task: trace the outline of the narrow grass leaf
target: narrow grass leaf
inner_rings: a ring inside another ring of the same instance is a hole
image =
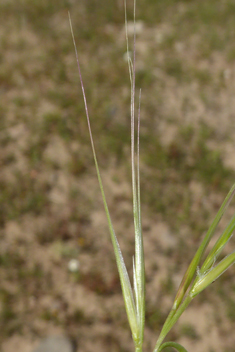
[[[135,150],[135,61],[136,47],[135,49],[136,41],[136,32],[134,28],[134,38],[133,61],[129,58],[128,62],[129,66],[129,71],[131,86],[131,155],[132,177],[133,205],[134,226],[135,232],[135,266],[134,273],[135,277],[134,279],[135,285],[136,301],[137,311],[137,315],[139,330],[139,343],[142,344],[143,340],[144,325],[145,317],[145,275],[144,260],[143,241],[141,225],[141,217],[140,194],[140,186],[139,163],[139,135],[140,113],[140,101],[139,99],[138,120],[137,152],[137,180],[136,177]],[[125,16],[127,52],[129,52],[128,36],[127,29],[127,25],[126,2],[125,3]],[[134,0],[134,25],[135,23],[136,2]]]
[[[188,288],[192,281],[200,261],[202,256],[204,253],[215,231],[218,224],[226,209],[234,195],[235,191],[235,183],[230,190],[219,210],[214,219],[200,246],[197,251],[186,272],[183,278],[176,296],[173,307],[176,310],[179,306]]]
[[[139,315],[139,308],[137,303],[138,299],[138,288],[137,284],[136,273],[135,258],[133,256],[133,283],[135,298],[137,313],[137,318]]]
[[[86,98],[85,91],[80,68],[75,40],[73,31],[72,26],[70,15],[69,16],[70,26],[74,45],[77,62],[79,74],[83,96],[87,120],[93,154],[99,183],[100,187],[105,210],[108,222],[110,233],[115,255],[120,278],[123,295],[127,314],[133,337],[134,341],[138,339],[138,330],[137,315],[131,286],[128,274],[121,251],[120,247],[117,240],[113,227],[104,191],[101,177],[98,165],[92,133],[90,123],[88,108]]]
[[[139,155],[140,125],[140,109],[141,95],[141,91],[140,89],[139,98],[138,119],[137,141],[137,199],[138,209],[139,231],[139,237],[140,245],[139,252],[140,250],[139,258],[140,262],[139,266],[139,273],[140,281],[139,286],[140,294],[139,292],[140,300],[139,304],[140,306],[140,325],[142,337],[141,337],[143,342],[143,338],[145,319],[145,274],[144,253],[143,238],[142,231],[141,210],[140,186],[140,172],[139,159]]]
[[[194,297],[197,295],[214,281],[217,279],[235,262],[235,252],[234,252],[227,256],[221,261],[213,268],[206,273],[205,275],[199,276],[195,283],[190,291],[189,296]]]
[[[183,346],[178,343],[172,342],[165,342],[167,343],[163,343],[160,347],[158,351],[160,352],[161,351],[165,348],[171,347],[175,348],[178,352],[187,352],[187,351]]]
[[[223,233],[219,238],[213,247],[203,264],[200,270],[201,274],[205,273],[206,271],[212,267],[222,250],[227,243],[230,239],[235,228],[235,215],[234,215]]]

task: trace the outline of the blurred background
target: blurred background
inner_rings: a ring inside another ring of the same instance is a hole
[[[124,10],[122,0],[1,0],[0,5],[0,272],[0,339],[2,352],[31,352],[44,336],[64,333],[77,343],[77,351],[88,352],[95,351],[100,352],[133,351],[133,346],[125,313],[116,266],[94,166],[68,17],[68,9],[71,15],[88,102],[93,133],[107,198],[115,229],[128,267],[131,273],[134,244],[130,165],[130,88],[125,39]],[[147,293],[145,351],[151,351],[155,345],[159,331],[170,308],[180,281],[202,238],[235,179],[235,0],[137,0],[136,85],[142,88],[141,115],[141,190],[146,263]],[[196,298],[168,337],[177,341],[193,352],[234,352],[235,292],[234,268],[230,268],[222,277]],[[128,0],[127,5],[129,34],[133,34],[133,2]],[[218,228],[223,228],[234,213],[235,207],[233,202]],[[227,254],[234,250],[235,244],[232,239],[223,254]]]

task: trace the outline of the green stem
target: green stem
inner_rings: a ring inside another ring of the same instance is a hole
[[[193,298],[189,296],[187,296],[180,306],[179,306],[177,310],[173,309],[171,310],[165,322],[158,339],[154,349],[154,352],[158,352],[161,345],[166,336],[171,329],[182,314],[189,304]]]
[[[138,346],[135,346],[135,352],[142,352],[142,344]]]

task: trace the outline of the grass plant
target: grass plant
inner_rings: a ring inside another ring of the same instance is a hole
[[[135,254],[133,260],[133,285],[132,285],[114,229],[111,218],[106,198],[99,167],[92,133],[86,96],[72,25],[71,18],[69,17],[72,35],[74,45],[85,108],[92,150],[100,188],[107,218],[121,284],[124,302],[136,352],[141,352],[143,347],[145,319],[145,272],[143,240],[141,221],[140,178],[140,167],[139,163],[140,153],[140,111],[141,91],[140,89],[138,100],[138,108],[136,108],[136,51],[135,47],[136,43],[136,34],[134,30],[133,47],[133,58],[128,57],[128,61],[131,89],[131,101],[130,105],[131,125],[131,158],[132,180],[133,202],[133,212],[135,236]],[[212,248],[205,257],[205,253],[218,225],[233,197],[235,192],[235,183],[231,188],[210,226],[188,267],[183,277],[173,303],[172,308],[163,325],[155,346],[154,352],[159,352],[166,348],[173,348],[180,352],[184,352],[187,350],[178,343],[169,341],[164,342],[165,338],[193,299],[206,288],[221,276],[235,261],[235,251],[225,257],[221,260],[217,261],[220,256],[223,249],[230,239],[235,227],[235,214],[232,218]],[[125,5],[125,16],[127,48],[127,53],[129,53],[129,49],[127,27],[127,21],[126,2]],[[134,0],[134,22],[135,24],[136,4]],[[135,117],[137,114],[137,123]]]

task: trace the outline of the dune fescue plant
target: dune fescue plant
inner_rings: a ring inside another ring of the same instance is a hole
[[[140,106],[141,90],[139,94],[139,100],[137,112],[137,124],[135,121],[135,108],[136,94],[135,83],[136,61],[135,54],[136,34],[134,30],[133,45],[133,60],[128,56],[128,62],[131,87],[131,100],[130,104],[131,126],[131,157],[132,179],[133,203],[133,211],[135,238],[135,254],[133,260],[133,288],[127,271],[120,247],[113,227],[107,203],[98,163],[93,139],[85,91],[78,56],[70,15],[69,15],[72,37],[74,45],[79,75],[84,102],[93,155],[99,184],[106,214],[120,279],[125,307],[135,347],[135,352],[141,352],[143,344],[145,319],[145,272],[143,240],[141,221],[140,182],[139,151],[140,119]],[[212,248],[206,258],[202,261],[203,256],[225,211],[233,197],[235,192],[235,183],[230,190],[202,241],[184,275],[173,303],[171,311],[166,319],[155,345],[154,352],[159,352],[168,347],[174,348],[180,352],[184,352],[187,350],[177,342],[164,342],[165,338],[174,325],[190,303],[196,296],[217,279],[235,262],[235,251],[225,257],[221,261],[217,262],[218,256],[231,237],[235,227],[235,214],[232,218],[229,223]],[[127,40],[127,54],[129,52],[127,25],[126,3],[124,0],[125,8],[126,40]],[[135,140],[135,125],[137,125],[137,143]],[[135,16],[136,4],[134,0],[134,24],[135,22]]]

